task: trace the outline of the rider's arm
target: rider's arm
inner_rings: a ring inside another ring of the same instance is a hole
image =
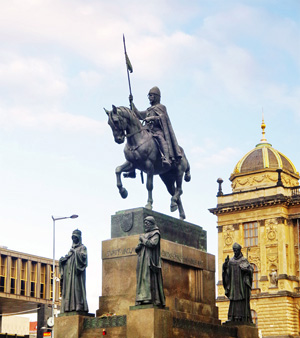
[[[132,108],[134,112],[140,120],[144,120],[145,119],[147,115],[147,111],[139,111],[136,107],[134,103],[132,101]]]
[[[158,116],[149,116],[144,119],[144,120],[148,122],[151,121],[160,120],[160,117]]]

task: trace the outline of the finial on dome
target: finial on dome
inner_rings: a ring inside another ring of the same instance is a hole
[[[263,142],[267,142],[266,138],[265,137],[265,131],[266,125],[264,121],[264,117],[263,108],[262,111],[262,122],[261,126],[262,132],[262,139],[259,141]]]

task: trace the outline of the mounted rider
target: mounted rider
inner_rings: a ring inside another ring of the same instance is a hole
[[[173,162],[178,163],[182,156],[181,150],[179,146],[173,129],[168,115],[166,107],[160,103],[161,95],[160,91],[158,87],[154,87],[150,89],[148,95],[149,101],[151,105],[146,111],[138,111],[134,104],[132,102],[132,108],[134,112],[140,120],[144,120],[148,128],[151,132],[156,140],[159,146],[162,157],[162,161],[164,166],[170,166]],[[131,101],[133,99],[130,97]]]

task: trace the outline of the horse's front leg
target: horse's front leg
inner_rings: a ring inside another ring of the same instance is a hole
[[[152,210],[153,198],[152,199],[153,183],[153,173],[151,172],[152,173],[147,173],[147,181],[146,185],[148,193],[148,198],[147,203],[145,207],[146,208]]]
[[[127,172],[133,169],[134,168],[132,163],[128,161],[125,162],[125,163],[120,166],[117,167],[115,171],[116,174],[117,186],[119,190],[119,192],[122,198],[125,199],[128,195],[128,194],[127,190],[123,187],[121,177],[122,172]]]

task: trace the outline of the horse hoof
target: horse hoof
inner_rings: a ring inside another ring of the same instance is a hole
[[[147,203],[145,207],[147,209],[152,210],[152,205],[149,203]]]
[[[190,182],[191,180],[191,174],[190,173],[186,173],[184,177],[184,179],[186,182]]]
[[[170,208],[171,212],[175,212],[178,208],[178,205],[176,204],[171,204]]]
[[[186,217],[187,216],[184,215],[180,216],[180,220],[184,220]]]
[[[127,198],[128,194],[127,190],[124,188],[123,188],[120,190],[120,194],[123,199]]]

